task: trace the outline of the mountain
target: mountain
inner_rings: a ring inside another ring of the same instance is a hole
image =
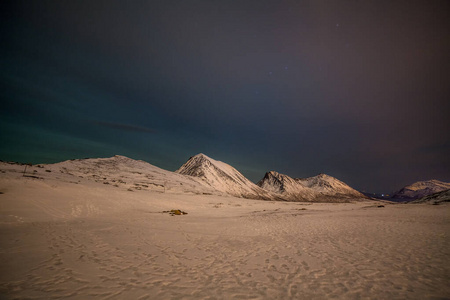
[[[450,202],[450,189],[439,192],[429,195],[410,202],[408,202],[414,204],[423,203],[433,204],[435,205],[439,204],[443,202]]]
[[[46,170],[39,176],[44,176],[56,173],[64,180],[68,181],[81,180],[87,180],[96,182],[131,191],[142,190],[149,190],[161,192],[183,193],[206,194],[219,194],[213,189],[205,186],[198,181],[192,178],[156,167],[146,162],[129,158],[124,156],[117,155],[109,158],[98,158],[78,159],[70,160],[54,164],[44,165],[37,165]]]
[[[225,163],[213,159],[201,153],[192,157],[175,172],[179,174],[185,175],[200,179],[200,180],[204,185],[222,193],[234,196],[254,199],[279,200],[277,196],[261,188],[250,181],[233,167]]]
[[[256,185],[249,180],[233,167],[225,163],[212,159],[202,153],[192,157],[175,172],[164,170],[145,162],[118,155],[108,158],[97,158],[75,159],[53,164],[37,164],[27,169],[27,165],[0,162],[4,167],[9,169],[18,176],[32,177],[38,179],[57,179],[59,183],[86,184],[93,187],[102,184],[112,188],[130,191],[146,190],[164,193],[177,193],[227,195],[252,199],[290,201],[345,202],[357,198],[365,198],[361,194],[335,178],[322,174],[314,177],[303,179],[296,179],[274,172],[268,172],[264,178]]]
[[[287,200],[294,201],[340,202],[346,202],[352,199],[363,198],[368,198],[350,187],[346,184],[333,177],[323,174],[308,178],[292,178],[286,175],[278,173],[274,171],[271,171],[266,173],[263,179],[257,184],[262,188],[277,194]]]
[[[438,192],[450,189],[450,183],[443,182],[438,180],[429,180],[427,181],[420,181],[404,187],[395,193],[391,198],[398,199],[412,200],[421,198]]]

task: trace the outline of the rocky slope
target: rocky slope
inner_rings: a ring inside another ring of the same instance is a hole
[[[264,189],[277,194],[287,200],[294,201],[309,201],[332,202],[345,202],[349,200],[367,198],[363,194],[353,189],[346,184],[333,177],[323,174],[308,178],[292,178],[286,175],[272,171],[265,174],[264,178],[257,185]]]
[[[259,187],[250,181],[238,171],[234,168],[227,164],[213,159],[203,154],[199,154],[192,157],[176,171],[176,173],[189,176],[200,179],[204,185],[222,193],[234,196],[254,199],[277,200],[282,200],[272,193]]]
[[[408,203],[417,204],[423,203],[428,204],[432,204],[436,205],[445,202],[450,202],[450,189],[446,190],[429,195],[410,202]]]
[[[450,183],[443,182],[438,180],[430,180],[426,181],[420,181],[404,187],[395,193],[392,198],[396,199],[400,199],[411,200],[417,199],[439,192],[450,189]]]

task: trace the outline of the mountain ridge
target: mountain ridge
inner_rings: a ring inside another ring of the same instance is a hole
[[[342,198],[342,200],[346,200],[360,198],[368,198],[343,182],[331,176],[322,173],[322,174],[307,178],[293,178],[287,175],[279,173],[275,171],[271,171],[266,173],[264,177],[259,181],[257,185],[280,195],[288,200],[320,201],[327,198],[330,202],[334,198]]]
[[[404,187],[393,194],[392,198],[397,199],[413,200],[421,198],[432,194],[450,189],[450,183],[445,182],[434,179],[431,180],[419,181]]]
[[[367,198],[341,181],[331,176],[323,174],[307,178],[293,178],[275,171],[267,172],[262,180],[256,184],[252,182],[232,166],[220,161],[213,159],[202,153],[189,158],[179,169],[174,172],[162,169],[142,160],[137,160],[120,155],[104,158],[96,158],[74,159],[52,164],[40,164],[41,169],[45,167],[47,172],[55,172],[67,175],[67,180],[86,180],[93,181],[132,191],[139,190],[149,190],[161,192],[204,194],[209,194],[266,200],[287,201],[344,202],[352,201],[358,198]]]

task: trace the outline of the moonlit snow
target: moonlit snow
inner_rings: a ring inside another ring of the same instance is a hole
[[[189,161],[176,172],[169,172],[146,163],[119,156],[103,159],[72,160],[56,164],[27,166],[19,164],[0,162],[0,299],[318,299],[450,299],[450,266],[447,261],[450,256],[450,204],[443,202],[439,205],[419,204],[394,204],[351,197],[344,203],[324,202],[274,201],[272,196],[283,197],[283,193],[268,191],[252,183],[230,166],[201,155]],[[307,189],[318,183],[323,189],[330,187],[317,181],[301,184]],[[171,209],[188,213],[184,215],[168,214]]]

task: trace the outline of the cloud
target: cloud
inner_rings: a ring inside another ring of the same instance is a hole
[[[93,123],[106,127],[127,131],[136,132],[151,133],[155,133],[157,132],[153,129],[146,127],[120,123],[112,122],[96,121]]]

